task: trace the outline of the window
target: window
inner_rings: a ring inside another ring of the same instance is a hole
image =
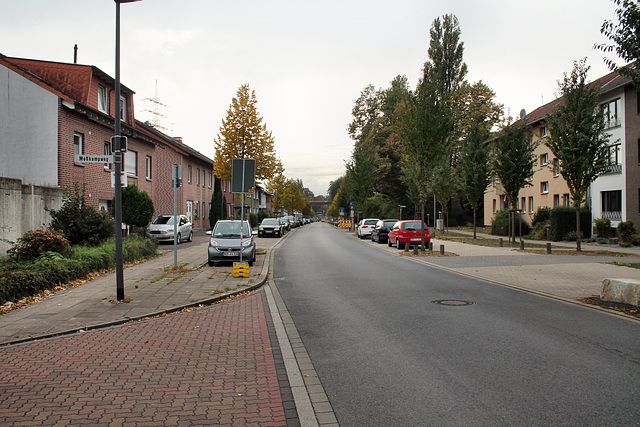
[[[132,176],[137,176],[137,152],[129,150],[124,154],[125,160],[125,173]]]
[[[496,199],[493,199],[493,210],[492,210],[494,214],[496,211],[496,207],[497,203]]]
[[[568,193],[564,193],[566,194],[563,194],[563,206],[568,207],[570,204],[570,195]]]
[[[206,183],[205,178],[205,171],[203,168],[202,173],[202,178],[201,182],[203,187],[205,187]]]
[[[621,194],[621,190],[617,190],[613,191],[607,191],[601,192],[602,208],[602,212],[621,212],[621,205],[622,199]]]
[[[213,175],[210,171],[208,174],[208,187],[211,188],[212,188],[213,182]]]
[[[558,177],[559,175],[559,160],[558,158],[554,158],[553,161],[553,177]]]
[[[107,91],[105,87],[101,85],[98,85],[98,109],[99,111],[104,113],[108,113],[108,98]]]
[[[540,166],[546,166],[548,163],[548,155],[547,153],[540,155]]]
[[[197,220],[199,217],[199,202],[196,201],[194,205],[194,220]]]
[[[152,160],[151,156],[146,156],[145,167],[145,175],[146,179],[151,180],[152,178]]]
[[[196,173],[196,185],[199,186],[200,184],[200,170],[201,169],[197,168]]]
[[[126,98],[122,96],[120,98],[120,120],[126,122]]]
[[[555,194],[553,197],[553,207],[555,208],[559,206],[560,204],[560,198],[559,194]]]
[[[608,164],[611,165],[619,165],[620,163],[620,156],[621,144],[614,144],[610,146],[609,147],[609,153]]]
[[[521,205],[520,207],[523,212],[526,212],[526,197],[522,197],[521,200]]]
[[[74,145],[74,158],[76,157],[75,156],[84,154],[84,144],[83,142],[84,138],[83,134],[78,133],[74,133],[73,137]]]
[[[111,149],[111,143],[109,142],[105,142],[104,145],[103,151],[104,155],[110,155],[112,154]],[[110,169],[110,164],[105,162],[104,167],[106,170]]]
[[[542,125],[540,127],[540,138],[546,137],[547,135],[547,130],[546,126]]]
[[[605,118],[606,127],[609,128],[621,125],[619,113],[621,113],[620,108],[620,98],[617,99],[602,105],[601,107],[604,112]]]
[[[188,170],[187,179],[189,184],[191,184],[192,180],[192,166],[190,165],[188,165]]]
[[[549,191],[549,185],[547,181],[543,182],[541,182],[540,186],[542,195],[543,194],[547,194]]]
[[[533,197],[529,197],[529,211],[532,215],[534,212],[534,199]]]

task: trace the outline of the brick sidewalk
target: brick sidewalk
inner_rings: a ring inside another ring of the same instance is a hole
[[[244,298],[188,312],[81,334],[5,347],[0,350],[0,425],[130,425],[134,426],[183,425],[246,425],[281,426],[287,424],[264,308],[263,291]]]

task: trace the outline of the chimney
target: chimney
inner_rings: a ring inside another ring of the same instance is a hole
[[[74,46],[74,64],[77,64],[77,60],[78,46],[76,43]]]

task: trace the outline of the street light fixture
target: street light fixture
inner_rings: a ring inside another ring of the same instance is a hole
[[[122,153],[121,117],[120,94],[120,4],[140,1],[142,0],[114,0],[116,4],[115,53],[115,112],[114,110],[115,131],[114,146],[112,147],[114,156],[114,169],[115,229],[116,259],[116,292],[118,301],[122,301],[124,297],[123,256],[122,217],[122,192],[121,187]]]

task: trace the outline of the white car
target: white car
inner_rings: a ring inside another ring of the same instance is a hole
[[[159,215],[150,224],[145,233],[146,237],[159,239],[158,241],[174,241],[174,215]],[[186,215],[178,215],[177,242],[186,241],[191,242],[193,238],[192,224]]]
[[[379,219],[375,218],[371,218],[367,219],[363,219],[358,223],[357,230],[357,236],[361,239],[372,236],[370,235]]]

